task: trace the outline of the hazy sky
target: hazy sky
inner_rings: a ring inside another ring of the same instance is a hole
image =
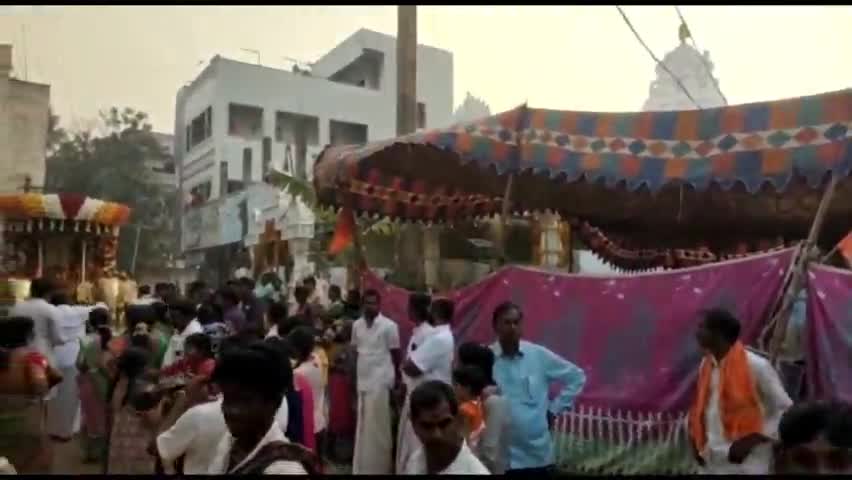
[[[216,6],[120,6],[22,7],[0,6],[0,43],[14,43],[16,75],[52,85],[52,103],[67,125],[96,117],[97,110],[111,105],[130,106],[149,112],[156,130],[172,132],[175,92],[200,70],[199,62],[216,54],[254,62],[255,56],[239,49],[259,49],[264,65],[285,66],[284,56],[311,62],[361,27],[396,35],[396,7],[384,6],[272,6],[250,7]],[[495,113],[528,101],[532,107],[600,111],[634,111],[640,109],[654,75],[654,64],[612,6],[485,7],[425,6],[418,8],[418,42],[450,50],[454,53],[455,83],[454,106],[470,91],[489,102]],[[709,50],[722,88],[731,104],[811,94],[852,87],[852,6],[775,7],[686,6],[681,9],[700,48]],[[625,6],[625,11],[651,48],[660,57],[677,46],[678,19],[674,7]]]

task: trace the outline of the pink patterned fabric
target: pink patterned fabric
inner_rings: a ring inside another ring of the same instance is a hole
[[[490,275],[478,283],[445,295],[457,302],[453,328],[457,345],[465,341],[493,343],[492,314],[497,304],[509,300],[521,306],[524,312],[524,338],[548,348],[583,368],[587,375],[587,384],[577,403],[586,406],[625,411],[682,412],[687,409],[695,386],[701,355],[694,338],[701,310],[719,306],[731,309],[742,321],[744,343],[752,343],[761,333],[769,306],[777,296],[794,254],[794,248],[777,252],[685,270],[616,277],[569,275],[530,268],[510,267]],[[406,343],[413,326],[407,319],[407,291],[387,284],[372,273],[366,273],[363,285],[381,292],[381,312],[399,324],[402,345]]]
[[[823,266],[814,266],[809,269],[808,291],[808,312],[805,333],[805,346],[809,397],[813,398],[834,399],[852,401],[852,272]]]

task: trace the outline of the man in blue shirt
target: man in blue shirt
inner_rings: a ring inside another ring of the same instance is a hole
[[[496,308],[493,317],[493,326],[498,340],[491,347],[495,354],[494,378],[509,406],[511,419],[509,468],[506,474],[552,473],[555,469],[551,429],[554,417],[570,407],[585,385],[586,377],[581,369],[542,346],[521,340],[523,314],[520,307],[507,301]],[[555,383],[560,384],[561,389],[553,401],[549,400],[550,385]]]

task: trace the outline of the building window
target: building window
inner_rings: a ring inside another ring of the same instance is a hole
[[[332,120],[329,124],[330,145],[337,145],[362,144],[367,143],[368,135],[368,125],[362,124]]]
[[[257,107],[234,104],[229,104],[229,124],[228,135],[250,139],[258,139],[262,137],[263,131],[263,108]]]
[[[189,151],[196,146],[212,136],[212,107],[208,107],[199,115],[195,117],[187,128],[186,138],[187,151]]]
[[[247,184],[252,181],[252,149],[247,147],[243,151],[243,161],[242,166],[243,170],[243,174],[242,178],[244,183]]]
[[[426,107],[425,103],[419,102],[417,104],[417,129],[426,129]]]
[[[303,143],[311,146],[319,144],[319,118],[314,116],[306,115],[295,113],[278,111],[276,114],[275,137],[276,142],[288,144],[294,144]]]

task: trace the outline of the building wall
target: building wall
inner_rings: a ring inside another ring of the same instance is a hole
[[[311,75],[232,60],[216,56],[197,78],[178,92],[176,109],[175,148],[182,192],[187,193],[209,182],[211,203],[228,194],[228,185],[223,183],[222,164],[226,168],[228,181],[233,188],[244,188],[249,184],[263,180],[264,138],[268,138],[270,167],[290,171],[288,159],[299,159],[299,147],[276,133],[276,120],[280,113],[301,120],[287,121],[287,125],[304,125],[317,132],[305,146],[303,170],[309,180],[312,176],[314,160],[326,145],[332,143],[356,143],[390,138],[396,135],[396,47],[394,37],[360,29],[313,65]],[[452,54],[432,47],[418,46],[418,101],[426,106],[425,128],[444,127],[452,123]],[[187,151],[186,127],[209,107],[212,112],[211,137]],[[243,107],[261,108],[260,128],[256,130],[251,110]],[[244,158],[251,157],[251,172],[245,172]],[[231,117],[232,106],[236,106],[240,113]],[[366,126],[366,139],[357,136]],[[240,134],[231,132],[232,125]]]
[[[18,190],[24,185],[25,177],[30,176],[32,186],[40,187],[44,185],[46,146],[50,97],[50,86],[23,81],[12,77],[11,70],[12,48],[8,45],[0,45],[0,192],[13,192]]]

